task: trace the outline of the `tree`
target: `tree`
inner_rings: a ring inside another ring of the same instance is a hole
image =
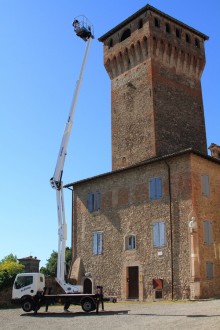
[[[6,287],[12,286],[12,285],[17,274],[23,272],[24,268],[24,266],[18,262],[17,261],[17,257],[12,254],[9,254],[9,255],[2,259],[0,263],[0,289],[2,289]]]
[[[45,267],[41,267],[40,272],[44,274],[45,275],[52,276],[56,276],[57,274],[57,262],[58,254],[57,252],[53,250],[51,254],[49,259],[47,259],[47,262]],[[72,258],[72,252],[70,248],[68,247],[66,247],[65,256],[66,266],[67,274],[68,272],[71,264]]]

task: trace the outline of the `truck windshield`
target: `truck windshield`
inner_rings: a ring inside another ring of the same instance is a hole
[[[20,289],[21,288],[32,284],[33,282],[33,276],[19,276],[16,281],[15,283],[15,287],[16,289]]]

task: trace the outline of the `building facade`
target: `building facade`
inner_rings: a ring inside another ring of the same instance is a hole
[[[24,271],[28,273],[39,272],[39,268],[40,260],[35,257],[31,256],[29,256],[27,257],[18,259],[19,262],[25,266],[25,267]]]
[[[112,106],[112,172],[66,185],[73,190],[72,248],[74,260],[70,276],[73,281],[84,285],[84,292],[93,292],[97,285],[103,285],[106,294],[116,295],[121,299],[153,300],[158,298],[171,299],[190,299],[220,296],[220,212],[218,207],[220,200],[220,158],[207,156],[206,137],[200,78],[205,64],[204,42],[209,37],[148,5],[98,39],[104,44],[104,64],[111,80]]]

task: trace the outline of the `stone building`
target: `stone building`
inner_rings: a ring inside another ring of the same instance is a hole
[[[36,258],[38,257],[29,256],[27,257],[26,257],[18,259],[19,262],[25,266],[25,267],[24,271],[28,273],[39,272],[39,268],[40,260]]]
[[[206,135],[201,85],[201,77],[205,63],[204,41],[209,40],[207,36],[158,10],[151,6],[147,5],[98,39],[104,44],[104,64],[111,81],[112,107],[112,171],[104,174],[66,185],[73,190],[72,221],[72,232],[73,264],[70,277],[78,283],[83,284],[85,292],[95,291],[96,285],[103,285],[106,294],[115,295],[122,299],[134,299],[143,300],[159,298],[169,299],[200,298],[220,296],[220,186],[220,159],[219,146],[213,144],[209,147],[214,157],[207,155]]]

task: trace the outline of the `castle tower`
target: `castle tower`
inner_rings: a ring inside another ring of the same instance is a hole
[[[191,148],[207,154],[206,136],[204,118],[201,84],[201,77],[205,63],[204,41],[209,40],[207,36],[196,30],[165,14],[151,6],[147,5],[98,39],[104,43],[104,64],[111,80],[112,114],[112,166],[113,170],[134,164],[141,161],[154,157],[177,152],[184,149]]]

